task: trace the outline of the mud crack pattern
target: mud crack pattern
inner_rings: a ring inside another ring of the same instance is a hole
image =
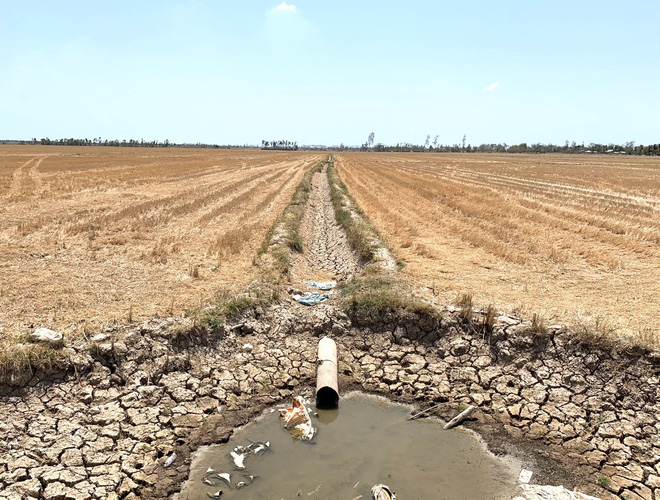
[[[345,276],[354,274],[358,270],[359,264],[357,256],[351,248],[344,230],[336,221],[335,214],[330,195],[330,189],[326,169],[321,172],[315,173],[312,179],[312,187],[309,198],[308,205],[301,224],[301,234],[303,238],[303,246],[305,263],[301,263],[309,277],[318,278],[319,271],[325,271],[336,276]],[[302,269],[299,269],[298,275],[302,274]]]

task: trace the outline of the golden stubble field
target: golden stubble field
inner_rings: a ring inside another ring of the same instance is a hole
[[[428,154],[379,154],[357,153],[337,155],[337,165],[346,185],[401,260],[407,264],[404,271],[441,302],[450,302],[463,293],[472,294],[476,304],[483,306],[492,303],[502,309],[527,315],[540,314],[549,322],[562,322],[650,338],[660,330],[660,159],[627,156]]]
[[[252,261],[273,224],[290,199],[304,172],[325,156],[313,154],[248,150],[16,146],[0,146],[0,338],[8,339],[42,325],[71,334],[92,331],[104,322],[146,319],[153,316],[178,314],[207,300],[220,290],[239,290],[257,276]]]

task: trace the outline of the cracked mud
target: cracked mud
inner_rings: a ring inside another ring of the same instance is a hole
[[[303,217],[300,231],[303,238],[303,255],[297,257],[292,274],[297,279],[315,279],[319,280],[331,277],[349,277],[357,272],[359,268],[358,258],[349,243],[346,234],[340,225],[336,222],[335,213],[330,196],[330,190],[325,166],[323,171],[315,173],[312,179],[312,187],[307,208]]]

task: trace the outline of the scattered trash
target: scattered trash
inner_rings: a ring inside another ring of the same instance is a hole
[[[59,346],[63,344],[63,337],[62,333],[51,330],[47,328],[39,328],[32,332],[29,337],[30,341],[44,343],[49,344],[55,346]]]
[[[522,469],[519,476],[519,482],[525,484],[529,483],[531,479],[533,472],[529,470],[525,469]]]
[[[292,407],[280,410],[280,418],[283,420],[285,429],[287,429],[293,437],[302,440],[311,440],[315,433],[316,429],[312,426],[311,419],[305,406],[303,398],[300,395],[293,398]]]
[[[245,481],[241,481],[239,482],[238,482],[236,486],[237,486],[238,489],[243,488],[241,487],[247,486],[247,483],[243,482]]]
[[[221,473],[216,476],[225,481],[229,484],[231,485],[230,473]]]
[[[212,493],[207,493],[207,495],[208,497],[213,499],[218,498],[223,494],[223,491],[221,490],[216,491],[218,492]]]
[[[167,459],[164,464],[164,467],[167,468],[172,465],[172,464],[175,460],[177,457],[177,455],[174,451]]]
[[[235,467],[240,470],[245,469],[244,461],[246,457],[251,454],[258,454],[270,448],[270,442],[268,441],[266,442],[257,442],[253,443],[248,446],[238,446],[234,448],[230,455],[234,462]]]
[[[381,484],[372,487],[371,494],[374,500],[396,500],[395,492],[394,494],[391,490],[388,486]]]
[[[215,470],[210,467],[205,471],[205,474],[211,474],[215,472]]]
[[[243,350],[246,352],[252,352],[254,347],[253,346],[251,343],[246,343],[245,345],[244,343]]]
[[[325,290],[325,291],[333,289],[337,284],[336,280],[334,280],[327,282],[318,282],[312,280],[308,280],[303,282],[308,286],[321,290]]]
[[[514,497],[514,500],[601,500],[596,497],[590,496],[583,493],[568,490],[562,486],[546,486],[522,484],[520,486],[523,491],[523,496]]]
[[[302,304],[312,306],[329,300],[329,294],[325,293],[311,292],[307,292],[303,295],[297,294],[293,295],[293,299]]]
[[[449,429],[457,425],[470,416],[477,408],[476,406],[472,405],[465,410],[449,421],[444,427],[445,430]]]
[[[244,461],[245,457],[245,454],[240,454],[233,451],[229,454],[232,458],[237,469],[241,469],[239,470],[245,469]]]

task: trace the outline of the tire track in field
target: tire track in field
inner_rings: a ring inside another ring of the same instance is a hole
[[[32,158],[20,166],[14,171],[12,183],[6,195],[7,199],[14,199],[18,198],[22,190],[22,187],[24,183],[25,172],[24,171],[31,163],[40,158],[41,157],[37,156]]]

